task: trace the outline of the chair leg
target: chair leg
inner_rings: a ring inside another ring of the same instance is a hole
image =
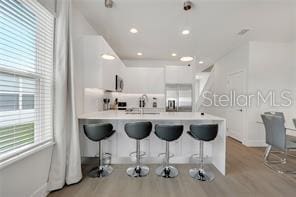
[[[280,168],[282,167],[276,168],[276,166],[278,166],[285,165],[287,162],[287,157],[288,155],[293,157],[295,157],[294,155],[288,154],[288,150],[282,151],[272,151],[272,146],[270,145],[268,145],[265,151],[264,158],[264,165],[271,169],[272,170],[278,173],[283,174],[296,174],[296,170],[284,170]],[[269,156],[272,155],[278,158],[278,160],[273,160],[269,159]],[[276,153],[284,155],[283,156],[283,158],[277,155],[276,154]]]
[[[147,176],[149,173],[149,167],[147,166],[142,166],[141,164],[141,160],[140,162],[141,158],[140,145],[140,140],[137,140],[136,143],[136,166],[130,167],[127,169],[127,174],[132,177],[140,177]]]
[[[112,173],[113,169],[112,167],[108,165],[109,166],[104,166],[103,163],[103,155],[102,144],[100,140],[99,142],[99,166],[92,169],[88,174],[89,177],[94,177],[92,178],[99,177],[104,177],[110,175]]]
[[[178,176],[178,171],[176,167],[170,165],[169,160],[170,156],[169,147],[169,142],[166,142],[166,148],[165,159],[164,164],[158,167],[155,172],[156,172],[156,174],[165,178],[173,178],[177,176]]]
[[[210,171],[205,170],[204,165],[204,142],[202,141],[200,141],[200,158],[199,156],[200,161],[200,165],[199,169],[195,168],[189,170],[189,173],[192,178],[202,181],[209,181],[209,182],[214,180],[215,178],[214,174]]]

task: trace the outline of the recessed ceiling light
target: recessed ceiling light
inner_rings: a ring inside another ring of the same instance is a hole
[[[131,28],[130,31],[130,33],[134,34],[138,33],[138,30],[135,28]]]
[[[175,53],[170,54],[174,57],[178,55]]]
[[[185,35],[191,34],[190,33],[190,31],[186,29],[184,30],[182,30],[182,34]]]
[[[115,58],[115,56],[108,54],[102,54],[101,57],[106,60],[114,60]]]
[[[199,64],[204,64],[204,62],[203,61],[199,61]]]
[[[137,53],[138,56],[142,56],[143,54],[140,52]]]
[[[181,57],[180,60],[183,62],[188,62],[193,60],[193,57],[189,56],[183,56],[185,57]]]

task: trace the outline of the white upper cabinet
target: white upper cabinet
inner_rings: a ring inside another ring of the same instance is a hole
[[[168,84],[190,84],[193,82],[193,78],[194,72],[192,66],[166,66],[165,69],[165,82]]]
[[[156,68],[134,67],[126,67],[124,70],[123,74],[125,86],[124,88],[125,92],[129,93],[150,94],[163,94],[164,92],[164,69],[162,68]]]
[[[81,66],[83,67],[84,81],[84,88],[99,88],[107,90],[115,91],[115,75],[121,75],[124,65],[116,54],[104,39],[102,36],[85,36],[82,38],[81,51]],[[107,60],[100,57],[104,54],[113,55],[116,58],[113,60]]]

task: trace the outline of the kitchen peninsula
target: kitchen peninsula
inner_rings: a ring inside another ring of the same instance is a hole
[[[153,125],[158,124],[184,124],[184,130],[182,135],[179,140],[170,143],[170,152],[175,155],[170,159],[172,163],[191,163],[194,159],[193,154],[197,154],[199,151],[199,145],[198,141],[193,139],[186,133],[189,129],[190,124],[210,124],[217,123],[219,126],[218,136],[213,142],[205,143],[205,155],[208,156],[207,161],[210,162],[225,176],[226,172],[226,123],[225,119],[207,114],[203,115],[198,112],[163,112],[152,114],[129,114],[123,111],[102,111],[79,115],[80,134],[84,136],[82,124],[101,123],[105,122],[112,123],[116,133],[104,143],[104,151],[112,154],[112,163],[120,164],[125,163],[131,163],[130,153],[135,151],[136,146],[135,141],[129,138],[124,131],[124,125],[129,122],[144,121],[151,121]],[[152,132],[149,137],[141,142],[141,151],[146,152],[146,156],[143,158],[143,162],[150,163],[161,163],[162,159],[159,154],[165,152],[165,143],[157,138],[152,130]],[[92,157],[97,154],[97,144],[88,141],[85,137],[81,141],[82,156],[87,157]]]

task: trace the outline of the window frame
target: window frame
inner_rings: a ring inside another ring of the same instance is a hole
[[[49,12],[53,18],[53,29],[52,56],[52,60],[53,64],[52,67],[52,71],[51,96],[52,105],[51,108],[52,115],[51,122],[52,127],[51,131],[52,137],[48,139],[40,141],[39,142],[38,137],[42,135],[42,128],[37,128],[35,123],[34,134],[34,141],[32,144],[24,145],[0,154],[0,169],[12,163],[37,152],[54,145],[55,144],[54,139],[54,135],[53,131],[54,123],[53,115],[54,111],[54,89],[55,85],[54,81],[55,65],[55,50],[56,18],[55,14]],[[38,102],[40,102],[42,97],[42,78],[46,75],[42,75],[43,71],[42,72],[43,67],[38,62],[41,58],[37,52],[36,55],[36,61],[35,65],[36,65],[35,71],[27,71],[19,70],[15,68],[8,68],[0,67],[0,73],[22,77],[32,79],[36,81],[36,89],[34,94],[21,92],[15,94],[19,94],[19,109],[12,111],[3,111],[3,113],[7,112],[11,113],[21,111],[19,110],[26,111],[34,111],[40,115],[44,114],[43,109],[36,109],[36,105],[38,108]],[[34,109],[22,109],[22,104],[20,100],[22,99],[22,95],[27,95],[34,95]],[[36,26],[37,32],[35,36],[39,38],[43,36],[38,30],[40,28],[39,21],[38,21]],[[42,126],[41,122],[44,122],[46,118],[38,119],[33,120]],[[36,50],[38,50],[39,45],[36,45]],[[35,1],[42,6],[38,1]],[[4,95],[6,93],[3,91]],[[39,110],[39,112],[35,111]]]

